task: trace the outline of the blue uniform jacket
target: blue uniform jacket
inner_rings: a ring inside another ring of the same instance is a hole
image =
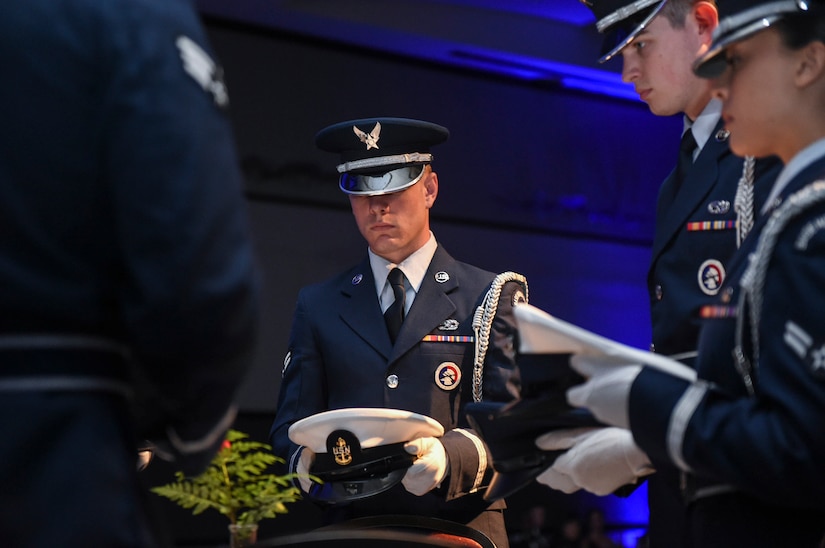
[[[446,433],[442,440],[450,462],[450,475],[441,488],[420,497],[409,494],[400,484],[385,493],[353,503],[344,509],[336,508],[339,519],[378,514],[417,514],[468,523],[490,506],[480,498],[493,469],[483,442],[470,431],[463,409],[472,399],[473,342],[422,342],[426,334],[472,336],[472,317],[495,275],[455,260],[439,245],[394,346],[390,341],[376,294],[373,276],[367,258],[354,268],[320,284],[304,287],[298,297],[289,345],[288,364],[284,368],[277,413],[271,434],[274,452],[289,460],[298,448],[288,438],[288,427],[299,419],[330,409],[353,407],[380,407],[402,409],[433,417],[443,425]],[[511,304],[522,285],[512,282],[504,285],[484,367],[483,399],[507,402],[517,397],[520,382],[513,362],[517,342]],[[435,378],[438,365],[452,361],[460,367],[460,384],[452,390],[440,387]],[[502,520],[491,530],[482,530],[498,542],[504,532]],[[458,320],[458,329],[452,332],[439,329],[446,320]],[[445,282],[436,281],[438,272],[449,275]],[[397,376],[397,383],[387,383],[391,374]],[[502,508],[500,501],[491,508]]]
[[[227,94],[193,3],[185,0],[30,0],[0,3],[0,60],[8,78],[0,88],[0,291],[0,383],[17,374],[31,390],[0,390],[0,412],[6,418],[0,456],[4,466],[0,476],[0,544],[7,546],[150,546],[140,535],[146,519],[137,507],[146,496],[135,476],[136,435],[162,441],[171,426],[183,441],[207,440],[175,467],[198,473],[217,448],[235,391],[252,361],[258,324],[258,287],[238,161],[226,109]],[[140,382],[130,383],[134,399],[120,399],[103,390],[71,390],[82,380],[106,378],[95,386],[114,386],[107,376],[131,380],[131,371]],[[128,364],[109,348],[126,350],[133,361]],[[9,351],[23,340],[24,351]]]
[[[728,262],[736,249],[736,214],[734,200],[743,167],[743,159],[731,153],[721,120],[689,170],[681,187],[667,211],[660,202],[657,210],[656,229],[647,279],[652,327],[651,350],[666,355],[678,355],[683,362],[691,363],[695,355],[701,322],[699,316],[701,307],[713,302],[715,293],[724,281]],[[677,548],[684,545],[684,505],[679,488],[679,472],[661,465],[656,473],[647,479],[650,517],[649,538],[651,548]],[[780,160],[773,158],[757,160],[754,175],[754,200],[756,210],[763,203],[773,181],[781,168]],[[666,187],[675,173],[671,173],[661,187]]]
[[[721,122],[700,152],[669,209],[663,211],[661,205],[657,211],[656,228],[647,279],[652,327],[652,350],[663,355],[695,353],[700,324],[698,312],[702,306],[711,303],[725,276],[726,265],[736,249],[736,238],[734,200],[738,182],[742,173],[743,159],[731,153]],[[777,158],[757,160],[755,172],[755,202],[757,210],[764,201],[772,183],[782,166]],[[723,279],[717,280],[708,277],[715,269],[707,266],[722,264]]]
[[[822,303],[816,295],[825,296],[825,234],[822,230],[825,207],[821,201],[792,219],[779,234],[775,249],[771,253],[759,304],[758,344],[755,348],[749,325],[753,307],[738,307],[743,274],[765,232],[769,217],[762,217],[730,263],[728,281],[703,314],[708,318],[703,325],[696,367],[700,380],[693,385],[646,368],[632,386],[629,407],[631,428],[637,442],[657,466],[672,463],[687,472],[694,486],[690,530],[695,546],[814,546],[825,530],[825,429],[822,417],[825,410],[825,376],[822,372],[825,349],[825,323],[822,319]],[[819,160],[796,176],[779,196],[783,200],[825,174],[825,160]],[[741,347],[752,368],[744,370],[733,356],[737,344],[737,319],[744,322]]]

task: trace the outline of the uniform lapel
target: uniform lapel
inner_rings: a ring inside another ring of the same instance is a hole
[[[386,359],[389,355],[392,347],[386,325],[383,318],[375,288],[375,282],[368,259],[365,259],[359,266],[352,270],[350,278],[343,281],[340,289],[343,299],[339,312],[342,321]],[[346,353],[346,348],[340,350]]]
[[[422,340],[424,336],[430,333],[455,312],[456,307],[448,294],[460,287],[456,274],[455,262],[440,245],[434,255],[418,293],[408,314],[403,323],[395,345],[391,352],[390,361],[393,361],[408,351]],[[436,277],[443,280],[446,276],[446,281],[437,282]],[[445,275],[436,276],[440,273],[447,273]]]
[[[689,171],[685,180],[677,193],[671,206],[665,211],[657,212],[657,223],[658,229],[655,234],[652,249],[652,256],[654,261],[666,246],[671,239],[678,235],[691,215],[708,195],[715,184],[718,176],[719,163],[723,157],[730,153],[727,140],[719,141],[714,137],[721,127],[721,120]],[[671,173],[670,178],[675,175]]]

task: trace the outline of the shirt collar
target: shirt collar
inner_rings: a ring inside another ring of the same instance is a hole
[[[825,139],[821,139],[814,142],[796,154],[782,170],[775,181],[767,200],[765,202],[762,209],[763,214],[773,208],[778,197],[794,177],[816,160],[825,156]]]
[[[686,115],[683,119],[683,133],[688,129],[692,130],[694,138],[697,144],[697,148],[694,154],[694,159],[709,139],[715,128],[721,116],[722,104],[718,99],[711,99],[697,118],[692,123]]]
[[[368,249],[369,259],[375,282],[377,294],[380,296],[384,288],[388,274],[393,268],[397,267],[401,269],[413,289],[417,293],[422,283],[427,270],[437,248],[437,242],[431,230],[428,241],[420,248],[398,264],[389,261],[375,254],[372,250]]]

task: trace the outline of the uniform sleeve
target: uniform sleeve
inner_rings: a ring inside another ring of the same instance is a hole
[[[105,151],[102,174],[109,183],[122,266],[119,295],[122,329],[143,370],[146,382],[155,392],[151,422],[169,423],[184,441],[216,434],[219,443],[224,433],[213,430],[225,423],[237,389],[253,358],[258,326],[258,281],[238,161],[226,111],[225,92],[220,71],[193,10],[187,2],[137,3],[121,10],[110,49],[103,54],[110,62],[111,78],[104,96],[105,119],[100,142]]]
[[[276,416],[270,433],[271,443],[274,453],[287,461],[290,470],[294,473],[298,446],[290,441],[288,435],[289,427],[298,420],[326,410],[327,393],[323,362],[307,310],[312,309],[307,304],[307,289],[301,289],[294,314],[287,355],[284,361]]]
[[[510,402],[518,399],[521,386],[519,372],[516,365],[517,331],[513,309],[514,305],[526,299],[525,286],[518,282],[506,282],[502,287],[489,335],[489,345],[485,357],[481,389],[483,401]],[[449,485],[446,492],[447,500],[482,491],[489,483],[494,473],[492,456],[488,447],[479,434],[469,427],[456,429],[446,433],[442,439],[450,464]]]
[[[825,233],[822,229],[825,209],[819,205],[817,215],[791,224],[780,236],[766,274],[758,335],[759,359],[754,368],[755,392],[753,396],[743,396],[730,389],[707,383],[684,385],[650,371],[640,375],[631,392],[631,428],[639,444],[651,457],[666,458],[701,476],[714,479],[779,504],[794,506],[821,500],[825,492],[825,428],[821,419],[825,411],[825,326],[822,321],[820,297],[825,297]],[[732,368],[731,358],[728,362],[713,363],[713,367]]]

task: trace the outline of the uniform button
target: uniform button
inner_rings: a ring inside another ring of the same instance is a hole
[[[661,285],[656,285],[654,291],[656,300],[660,301],[661,299],[662,301],[663,293],[663,289]]]
[[[398,376],[394,374],[387,376],[386,382],[387,386],[392,389],[396,388],[398,385]]]

